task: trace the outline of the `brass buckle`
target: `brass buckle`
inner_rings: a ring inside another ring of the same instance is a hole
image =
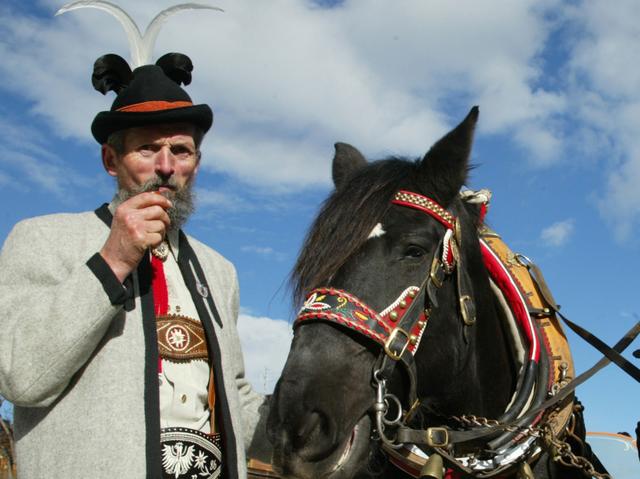
[[[425,440],[427,445],[431,447],[444,447],[448,445],[449,441],[448,432],[446,428],[442,427],[431,427],[426,430],[426,435]]]
[[[433,283],[438,289],[443,285],[443,281],[438,277],[437,273],[440,266],[440,262],[439,257],[435,256],[432,262],[432,263],[430,271],[430,277]],[[442,267],[441,271],[444,273],[444,269]]]
[[[462,235],[460,219],[461,218],[457,217],[456,218],[454,226],[454,235],[458,244],[462,246]]]
[[[472,302],[472,298],[468,295],[464,295],[459,298],[459,302],[462,316],[463,320],[466,325],[473,325],[476,321],[475,314],[473,317],[469,317],[469,313],[466,306],[466,302]]]
[[[410,338],[409,333],[400,328],[394,328],[391,332],[384,345],[384,350],[387,355],[392,359],[396,361],[400,359],[406,350],[410,342]],[[390,347],[392,343],[395,339],[398,334],[405,335],[406,341],[399,354],[391,350]]]

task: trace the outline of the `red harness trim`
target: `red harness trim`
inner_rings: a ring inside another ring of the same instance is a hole
[[[294,327],[309,321],[324,321],[333,322],[350,328],[368,337],[384,347],[411,304],[419,290],[415,285],[404,290],[397,300],[379,314],[355,296],[345,291],[333,288],[319,288],[310,292],[294,323]],[[426,315],[423,310],[415,323],[407,333],[407,350],[414,354],[418,347],[427,323]]]
[[[394,204],[419,210],[431,216],[447,228],[451,233],[447,232],[444,245],[445,251],[442,261],[447,265],[448,270],[452,270],[454,266],[454,260],[450,238],[455,232],[456,218],[437,202],[425,196],[412,192],[404,190],[400,190],[396,194],[391,202]]]
[[[391,203],[412,208],[425,212],[437,220],[447,228],[455,231],[455,217],[439,204],[435,201],[425,196],[412,192],[404,190],[400,190],[396,194]]]
[[[540,344],[530,315],[528,311],[527,304],[515,280],[502,262],[485,242],[480,240],[483,261],[491,277],[505,296],[520,326],[524,331],[530,345],[530,359],[538,363],[540,356]],[[455,231],[455,217],[432,199],[409,191],[400,190],[395,196],[391,203],[423,211],[430,215],[451,230]],[[483,220],[487,212],[486,204],[482,204],[480,213]],[[450,256],[450,247],[447,255]]]
[[[516,319],[521,328],[525,333],[530,345],[530,359],[535,362],[538,362],[540,357],[540,346],[531,315],[529,313],[526,302],[515,280],[503,263],[484,240],[480,239],[481,250],[484,264],[492,278],[507,300]]]

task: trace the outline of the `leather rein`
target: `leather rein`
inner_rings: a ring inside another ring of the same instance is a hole
[[[477,477],[492,477],[503,474],[515,464],[525,462],[540,453],[539,434],[532,434],[534,425],[539,427],[546,412],[562,403],[565,407],[574,401],[570,394],[583,379],[577,378],[562,387],[562,394],[551,391],[549,350],[542,354],[542,334],[514,280],[490,246],[490,241],[479,240],[483,258],[499,288],[507,291],[509,305],[527,343],[527,349],[516,390],[507,411],[498,419],[474,428],[459,430],[446,427],[431,427],[424,430],[411,428],[407,425],[422,402],[417,396],[417,375],[414,357],[427,327],[432,309],[438,307],[437,293],[448,276],[455,275],[459,313],[464,325],[464,336],[467,341],[468,329],[476,323],[476,310],[471,287],[471,280],[462,263],[460,223],[456,217],[432,199],[413,192],[400,190],[390,203],[420,211],[432,217],[446,228],[435,250],[429,270],[421,284],[408,286],[392,304],[379,313],[355,296],[345,291],[328,287],[317,288],[310,292],[294,323],[294,328],[312,321],[330,322],[355,331],[377,344],[382,349],[371,375],[376,397],[373,409],[377,436],[389,453],[412,444],[423,445],[443,456],[455,468]],[[402,364],[409,377],[408,410],[404,411],[400,399],[387,391],[386,385],[398,363]],[[472,454],[457,457],[451,452],[455,444],[486,439],[485,451],[495,451],[490,460],[480,461]],[[568,322],[559,312],[537,267],[533,266],[533,277],[552,310]],[[611,360],[619,364],[619,352],[631,342],[632,338],[614,348],[598,348]],[[640,333],[640,321],[627,336]],[[481,220],[486,212],[486,202],[481,207]],[[386,430],[394,428],[395,435],[390,438]],[[559,428],[566,427],[567,419]]]

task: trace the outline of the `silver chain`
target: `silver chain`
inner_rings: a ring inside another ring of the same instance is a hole
[[[550,452],[552,460],[568,467],[572,467],[583,470],[591,477],[599,479],[612,479],[610,475],[605,473],[598,473],[591,462],[583,456],[578,455],[573,452],[570,445],[565,441],[555,436],[550,425],[548,423],[544,429],[544,440],[550,446]]]
[[[612,479],[609,474],[597,472],[591,462],[584,457],[576,454],[572,451],[571,447],[566,441],[559,438],[555,435],[549,422],[542,427],[537,427],[529,426],[525,427],[517,426],[507,426],[503,429],[509,432],[514,432],[518,431],[527,436],[538,437],[542,437],[545,443],[549,446],[549,450],[552,460],[565,466],[581,469],[591,477],[598,479]],[[496,427],[501,425],[498,420],[472,415],[463,415],[461,416],[451,416],[451,418],[463,425],[479,427]]]
[[[373,407],[375,413],[376,431],[380,440],[389,447],[395,449],[401,448],[402,444],[397,442],[395,438],[389,438],[385,433],[386,426],[392,426],[400,424],[402,417],[402,406],[399,399],[393,394],[387,393],[386,386],[386,380],[382,378],[381,370],[375,370],[372,378],[376,388],[376,401]],[[398,411],[395,417],[390,418],[386,417],[390,410],[390,402],[394,403]]]

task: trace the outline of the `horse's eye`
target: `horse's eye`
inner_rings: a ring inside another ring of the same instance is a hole
[[[409,245],[411,246],[408,246],[405,252],[405,257],[418,258],[419,258],[425,255],[426,253],[424,249],[418,246],[414,245]]]

